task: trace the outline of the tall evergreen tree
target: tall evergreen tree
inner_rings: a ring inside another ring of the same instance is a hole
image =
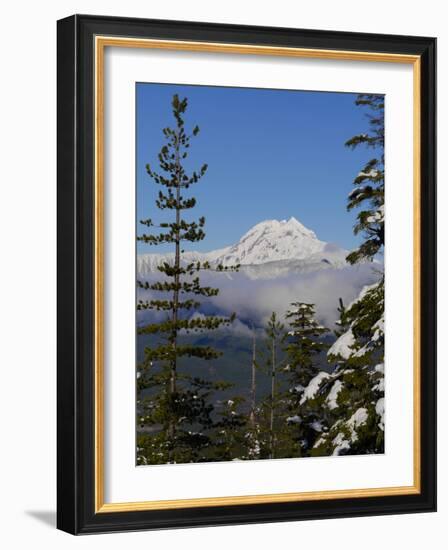
[[[252,322],[252,349],[251,364],[250,403],[250,408],[248,418],[248,428],[245,435],[246,443],[246,450],[247,458],[252,459],[258,459],[261,455],[261,439],[262,435],[259,414],[259,408],[257,404],[257,372],[259,368],[259,364],[257,360],[257,340],[255,327]]]
[[[355,101],[356,105],[368,108],[369,132],[357,134],[347,141],[345,145],[353,149],[363,145],[374,150],[375,155],[366,163],[353,182],[355,187],[350,194],[347,206],[347,210],[358,209],[357,221],[354,227],[354,234],[362,233],[364,239],[360,246],[348,255],[347,260],[353,264],[363,260],[371,260],[384,247],[384,95],[360,94]]]
[[[384,452],[384,275],[380,274],[378,282],[363,289],[355,301],[345,308],[341,303],[339,327],[336,333],[338,338],[328,352],[329,360],[336,363],[335,370],[320,392],[323,408],[327,421],[327,432],[315,443],[312,455],[377,453]],[[362,169],[354,181],[355,186],[348,199],[348,209],[359,208],[354,233],[363,235],[363,240],[359,247],[348,255],[347,260],[353,264],[365,261],[373,261],[376,255],[383,251],[384,243],[384,95],[358,95],[356,104],[368,108],[369,132],[356,135],[346,142],[347,146],[354,148],[363,145],[374,150],[376,154]]]
[[[384,451],[384,283],[382,278],[378,283],[365,287],[356,300],[341,312],[341,323],[347,327],[328,351],[329,360],[336,363],[336,367],[331,376],[327,379],[320,392],[322,407],[326,421],[326,433],[315,443],[312,455],[380,453]]]
[[[221,405],[218,418],[215,424],[215,430],[213,434],[213,459],[223,461],[248,458],[247,432],[248,422],[247,414],[240,410],[245,401],[244,397],[237,395],[225,400]]]
[[[138,420],[140,427],[137,459],[139,463],[195,462],[210,459],[210,431],[213,427],[211,394],[221,387],[199,377],[193,377],[182,371],[182,363],[192,358],[210,361],[221,354],[212,347],[188,343],[183,336],[192,332],[216,330],[223,325],[228,325],[234,320],[234,314],[230,318],[191,314],[201,306],[200,299],[215,296],[220,292],[217,288],[202,286],[198,273],[213,268],[208,262],[187,262],[182,260],[184,243],[193,243],[205,239],[205,218],[201,217],[196,221],[187,221],[184,213],[196,207],[196,198],[186,196],[186,191],[206,174],[207,164],[203,164],[199,170],[188,173],[185,166],[192,138],[198,135],[200,127],[196,126],[187,134],[184,118],[188,103],[186,98],[181,100],[176,93],[171,104],[175,125],[163,129],[165,142],[158,155],[159,173],[147,164],[146,169],[149,176],[160,188],[156,204],[161,211],[173,212],[173,219],[156,224],[150,219],[141,220],[141,225],[160,229],[154,234],[141,234],[136,239],[150,246],[169,244],[174,247],[174,262],[165,261],[157,268],[163,278],[158,282],[138,281],[140,289],[154,293],[161,293],[161,299],[138,300],[137,310],[152,310],[164,314],[162,319],[139,328],[139,334],[151,335],[157,342],[153,345],[146,347],[144,360],[139,367],[138,381],[139,395]],[[217,272],[238,269],[220,265],[214,268]]]
[[[277,388],[277,380],[276,382],[278,363],[278,348],[284,337],[284,325],[278,320],[275,312],[272,312],[265,332],[268,340],[268,346],[270,354],[268,365],[270,372],[271,383],[269,415],[269,459],[275,458],[275,444],[276,440],[275,419],[275,412],[277,400],[277,396],[276,392]]]
[[[314,304],[301,302],[291,303],[291,309],[285,314],[289,324],[289,330],[287,334],[285,350],[287,358],[289,379],[289,389],[287,399],[289,414],[286,420],[290,428],[294,447],[289,456],[306,456],[322,428],[320,407],[313,401],[317,390],[326,373],[319,373],[319,367],[318,358],[328,347],[321,337],[329,331],[316,320]]]
[[[256,336],[255,328],[252,324],[252,347],[251,370],[251,389],[250,393],[251,397],[251,406],[249,416],[250,424],[253,431],[257,430],[256,429],[256,391],[257,381],[256,377],[257,371],[257,365]]]
[[[280,382],[281,368],[284,364],[284,358],[279,357],[282,351],[281,346],[285,336],[283,324],[279,321],[276,313],[273,311],[264,330],[265,341],[257,363],[264,376],[268,377],[270,390],[257,404],[257,415],[259,458],[266,458],[271,459],[277,457],[276,449],[278,444],[280,448],[284,447],[284,438],[285,434],[283,428],[286,422],[285,401],[280,388]]]

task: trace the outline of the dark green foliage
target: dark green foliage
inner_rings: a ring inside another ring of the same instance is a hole
[[[363,260],[371,260],[380,251],[384,244],[384,95],[360,94],[355,104],[368,108],[369,132],[356,135],[346,142],[346,147],[355,148],[364,145],[375,150],[378,155],[368,161],[354,180],[355,189],[350,193],[347,209],[360,208],[354,228],[354,234],[362,233],[365,239],[360,246],[348,255],[347,260],[353,264]]]
[[[244,405],[245,399],[240,396],[234,396],[222,402],[218,419],[215,423],[215,429],[213,433],[213,454],[214,459],[223,460],[232,460],[236,458],[241,459],[247,458],[247,439],[246,435],[247,417],[241,410],[241,406]]]
[[[287,369],[289,381],[289,391],[285,397],[286,407],[289,415],[286,419],[293,445],[290,456],[306,456],[309,452],[321,430],[322,418],[322,408],[315,398],[307,399],[309,383],[319,375],[318,356],[328,348],[327,344],[322,341],[322,336],[327,333],[328,329],[320,324],[315,318],[314,304],[297,302],[290,305],[293,307],[286,313],[286,318],[289,322],[289,330],[286,336],[284,349],[287,355]]]
[[[320,340],[321,336],[329,331],[315,319],[314,304],[310,304],[301,302],[291,303],[292,308],[286,314],[286,319],[289,320],[289,329],[286,339],[286,344],[284,348],[288,357],[288,366],[291,373],[291,380],[293,384],[306,385],[311,377],[318,373],[318,368],[315,363],[315,357],[327,348],[326,344]]]
[[[377,283],[364,288],[356,300],[346,308],[340,299],[339,309],[340,317],[336,333],[339,339],[328,352],[330,362],[336,363],[334,372],[319,389],[322,402],[325,425],[322,435],[313,446],[311,455],[384,453],[384,276],[382,275]],[[378,155],[370,160],[354,180],[355,188],[349,196],[348,209],[360,208],[353,232],[363,234],[364,242],[346,258],[351,264],[373,259],[377,253],[382,252],[384,244],[384,97],[377,95],[359,95],[356,103],[369,109],[369,134],[359,134],[347,141],[346,145],[353,148],[363,144],[375,150]]]
[[[348,309],[341,312],[341,324],[349,327],[342,337],[349,335],[350,346],[348,351],[341,349],[339,355],[337,346],[333,346],[329,351],[329,360],[337,363],[336,369],[321,391],[327,405],[327,413],[326,426],[328,431],[312,451],[312,455],[383,453],[384,449],[384,429],[382,413],[384,404],[384,329],[383,325],[384,307],[384,279],[377,283],[365,288],[358,298]],[[333,391],[333,405],[329,406],[329,395]]]
[[[264,341],[265,348],[260,356],[260,370],[270,378],[270,394],[262,400],[257,407],[257,414],[258,434],[257,439],[259,447],[259,458],[268,458],[272,459],[277,457],[276,449],[282,440],[282,431],[285,424],[285,407],[284,398],[280,390],[282,377],[281,367],[284,367],[284,355],[282,352],[281,346],[285,336],[283,323],[279,321],[276,313],[273,311],[264,330],[266,340]]]
[[[278,399],[277,398],[277,383],[276,379],[277,375],[278,349],[278,345],[283,341],[284,335],[284,325],[278,321],[276,313],[272,312],[266,331],[266,335],[268,339],[268,346],[270,353],[270,357],[267,363],[267,365],[271,375],[271,387],[269,419],[269,458],[275,458],[276,437],[275,410]]]

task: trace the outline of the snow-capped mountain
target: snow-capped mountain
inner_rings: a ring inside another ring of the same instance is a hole
[[[269,220],[260,223],[251,228],[237,243],[220,252],[220,260],[225,264],[255,265],[273,261],[295,259],[303,259],[321,251],[326,245],[318,239],[313,231],[308,229],[293,217],[286,221]]]
[[[342,267],[346,266],[345,258],[348,252],[333,244],[323,242],[319,240],[314,232],[306,227],[292,216],[289,220],[267,220],[253,226],[237,243],[228,247],[206,253],[196,252],[187,252],[183,254],[183,262],[200,261],[208,261],[213,265],[220,265],[229,266],[241,264],[241,269],[251,278],[270,278],[285,274],[292,271],[309,272],[330,267]],[[155,272],[157,265],[165,261],[172,262],[173,254],[169,254],[139,254],[137,260],[137,271],[141,275]]]

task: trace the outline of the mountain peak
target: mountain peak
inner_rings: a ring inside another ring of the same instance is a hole
[[[284,222],[287,226],[295,229],[299,231],[304,234],[308,235],[311,237],[317,238],[315,233],[311,230],[306,227],[298,220],[293,216],[291,216],[287,221],[285,220]]]
[[[306,227],[293,216],[288,219],[280,220],[272,219],[259,222],[243,235],[237,243],[222,249],[204,253],[191,251],[186,253],[184,259],[188,257],[188,261],[208,261],[214,264],[252,266],[275,262],[292,261],[302,261],[314,263],[325,263],[329,265],[345,265],[345,257],[347,252],[334,245],[329,244],[319,240],[314,232]],[[155,271],[157,265],[168,258],[173,258],[173,253],[166,254],[168,255],[146,254],[139,256],[138,271]]]
[[[223,259],[223,263],[259,264],[271,261],[284,260],[293,258],[298,259],[303,259],[322,250],[326,246],[324,242],[319,241],[314,232],[306,227],[295,218],[291,217],[287,220],[266,220],[255,225],[242,237],[238,243],[229,248]]]
[[[240,242],[250,234],[262,232],[264,233],[269,232],[277,232],[279,236],[293,232],[311,238],[317,239],[315,232],[309,229],[293,216],[288,219],[278,220],[275,219],[265,220],[254,225],[240,240]]]

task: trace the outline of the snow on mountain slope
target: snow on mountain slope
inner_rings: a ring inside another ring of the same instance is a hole
[[[148,273],[155,272],[158,265],[166,261],[172,263],[174,257],[174,253],[160,254],[154,253],[156,254],[139,254],[137,257],[137,273]],[[226,252],[229,249],[227,248],[205,253],[193,251],[188,251],[182,254],[182,258],[181,263],[184,264],[194,261],[208,261],[211,263],[221,263],[218,260],[222,253]]]
[[[289,220],[269,220],[259,223],[253,227],[235,244],[225,248],[206,253],[194,252],[187,252],[182,255],[184,264],[191,261],[208,261],[213,264],[233,265],[241,264],[241,269],[251,278],[274,277],[289,271],[313,271],[330,267],[342,267],[346,265],[345,258],[348,252],[335,245],[320,241],[312,230],[308,229],[292,216]],[[174,254],[139,254],[137,260],[137,270],[139,274],[155,272],[158,265],[165,261],[172,262]]]
[[[254,226],[242,237],[238,243],[232,246],[220,257],[224,264],[240,263],[246,265],[260,264],[273,261],[295,259],[304,259],[322,250],[326,244],[318,240],[314,232],[308,229],[292,216],[288,221],[271,220],[262,222]]]

